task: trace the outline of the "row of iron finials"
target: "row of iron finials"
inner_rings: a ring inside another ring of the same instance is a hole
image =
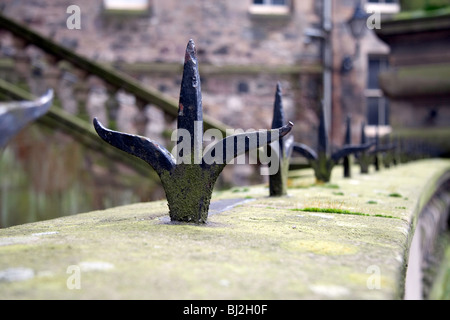
[[[318,146],[316,151],[304,144],[295,142],[292,135],[287,136],[293,126],[292,122],[285,123],[280,83],[276,88],[272,130],[262,130],[226,136],[223,140],[216,141],[203,156],[200,149],[203,144],[203,119],[201,87],[197,56],[194,42],[190,39],[186,49],[180,93],[177,123],[178,142],[188,142],[190,148],[181,150],[183,159],[199,158],[189,163],[178,161],[179,153],[175,157],[166,149],[156,142],[144,137],[120,132],[106,128],[94,117],[94,127],[98,135],[105,141],[115,147],[147,162],[158,174],[166,194],[171,220],[199,223],[207,222],[209,206],[215,182],[225,166],[233,159],[249,151],[262,147],[268,147],[278,163],[277,170],[269,175],[270,196],[282,196],[287,194],[287,182],[291,156],[295,152],[306,158],[313,169],[317,182],[329,182],[333,167],[343,160],[344,168],[344,176],[350,177],[350,156],[355,155],[361,167],[361,173],[368,173],[369,164],[379,165],[378,154],[392,152],[396,146],[391,144],[380,147],[377,139],[371,142],[367,141],[363,124],[360,145],[351,145],[350,116],[347,120],[346,140],[344,146],[335,152],[330,152],[323,109],[321,113],[318,131]],[[7,132],[0,137],[0,148],[4,147],[10,137],[27,123],[45,114],[52,103],[53,91],[49,90],[44,96],[35,101],[16,103],[9,108],[2,108],[0,115],[0,128],[9,128]],[[245,143],[235,143],[239,139]],[[189,133],[185,137],[180,133]]]

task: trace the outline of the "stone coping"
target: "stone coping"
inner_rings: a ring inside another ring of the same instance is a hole
[[[227,191],[215,192],[207,225],[198,225],[169,222],[166,200],[136,204],[0,229],[0,299],[284,299],[402,299],[404,292],[404,282],[409,248],[418,215],[438,187],[439,178],[450,171],[450,160],[420,160],[363,176],[355,166],[352,178],[344,180],[341,166],[334,169],[331,184],[315,185],[312,170],[308,169],[291,172],[287,197],[268,198],[268,186],[237,187]]]

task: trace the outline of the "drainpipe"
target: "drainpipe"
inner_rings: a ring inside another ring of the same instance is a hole
[[[325,115],[325,119],[326,131],[329,136],[332,131],[332,71],[333,61],[331,39],[331,33],[333,24],[332,21],[332,0],[323,0],[322,11],[322,27],[324,34],[322,45],[323,76],[323,108]]]

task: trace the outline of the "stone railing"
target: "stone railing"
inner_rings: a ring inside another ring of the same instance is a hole
[[[420,288],[410,287],[415,283],[430,283],[429,273],[424,269],[431,259],[422,257],[439,257],[434,248],[448,223],[450,162],[446,160],[420,160],[370,174],[353,174],[351,179],[343,178],[338,166],[333,172],[332,183],[317,185],[311,169],[290,172],[288,196],[268,198],[269,188],[264,185],[234,189],[213,193],[208,222],[203,225],[170,222],[166,200],[143,203],[18,226],[0,230],[0,298],[5,299],[96,299],[382,299],[400,299],[412,297],[425,297]],[[416,267],[427,276],[422,280],[409,273]],[[410,245],[418,242],[421,254],[417,256]],[[413,238],[420,234],[419,242]],[[423,222],[431,219],[433,224]]]
[[[82,144],[91,149],[98,150],[105,154],[106,157],[116,160],[127,165],[143,175],[150,175],[154,174],[152,170],[141,162],[134,158],[107,146],[100,141],[92,126],[84,121],[75,117],[71,116],[62,110],[60,106],[56,104],[56,107],[50,109],[43,117],[36,120],[39,123],[41,123],[53,129],[58,129],[68,134]],[[33,100],[35,97],[27,91],[10,83],[0,79],[0,93],[2,93],[14,100]]]

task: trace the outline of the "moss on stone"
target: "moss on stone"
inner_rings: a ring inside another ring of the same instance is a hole
[[[210,215],[206,224],[171,223],[166,200],[125,206],[23,225],[0,230],[0,272],[9,268],[27,268],[33,270],[33,278],[21,281],[0,282],[0,299],[331,299],[402,299],[404,273],[415,217],[433,193],[440,177],[450,170],[450,162],[445,160],[428,160],[410,163],[368,175],[355,175],[350,179],[343,179],[341,170],[335,170],[333,181],[346,196],[337,198],[333,193],[337,190],[311,184],[309,188],[291,188],[285,197],[269,197],[267,185],[250,186],[244,195],[254,198],[217,214]],[[81,274],[81,289],[70,290],[67,286],[69,265],[83,267]],[[335,214],[326,212],[310,212],[291,210],[306,207],[328,209],[333,208],[363,213],[368,215]],[[379,267],[381,274],[381,288],[372,290],[367,285],[373,265]],[[212,194],[212,201],[236,198],[236,193],[223,191]],[[293,174],[309,181],[313,174],[309,168],[305,174]],[[399,192],[404,198],[387,197],[392,192]],[[366,204],[368,200],[377,201],[377,205]]]
[[[401,194],[394,192],[395,193],[391,193],[387,196],[392,197],[400,198],[403,196]]]
[[[164,172],[161,176],[161,180],[163,184],[167,199],[170,212],[170,216],[173,221],[180,221],[200,223],[205,223],[207,219],[211,196],[218,173],[214,170],[204,170],[200,165],[192,164],[182,164],[176,166],[172,172]]]

